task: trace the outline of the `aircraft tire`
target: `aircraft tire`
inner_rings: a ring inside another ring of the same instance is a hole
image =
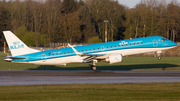
[[[161,58],[162,57],[158,56],[158,60],[161,60]]]
[[[95,71],[96,69],[97,71],[97,67],[95,65],[91,65],[91,69]]]

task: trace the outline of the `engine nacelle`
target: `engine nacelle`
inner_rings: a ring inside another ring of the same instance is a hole
[[[122,60],[123,57],[122,54],[111,54],[107,59],[106,57],[105,61],[111,64],[115,63],[122,62],[123,58]]]

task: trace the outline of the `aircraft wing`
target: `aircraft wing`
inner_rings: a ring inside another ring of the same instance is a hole
[[[88,62],[92,62],[94,60],[103,60],[108,57],[109,57],[110,54],[81,54],[83,55],[79,55],[83,58],[84,61]]]
[[[103,56],[107,54],[105,54],[82,54],[79,56]]]
[[[103,55],[107,55],[105,54],[84,54],[77,51],[74,47],[69,44],[68,43],[69,48],[70,46],[76,54],[82,56],[94,56],[98,55],[102,56]]]
[[[77,51],[74,47],[69,44],[67,45],[72,48],[75,53],[83,58],[83,60],[85,60],[87,62],[92,62],[94,60],[102,60],[108,57],[110,54],[84,54]]]

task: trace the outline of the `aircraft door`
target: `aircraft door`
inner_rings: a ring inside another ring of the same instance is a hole
[[[153,46],[156,47],[158,46],[158,42],[157,39],[153,39]]]
[[[43,62],[47,61],[46,60],[46,56],[47,55],[43,54],[41,56]]]

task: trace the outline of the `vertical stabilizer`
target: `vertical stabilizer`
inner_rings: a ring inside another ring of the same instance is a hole
[[[38,52],[40,51],[38,50],[32,49],[30,48],[25,44],[17,37],[10,31],[3,31],[5,38],[7,42],[12,55],[13,56],[15,56],[27,54]]]

